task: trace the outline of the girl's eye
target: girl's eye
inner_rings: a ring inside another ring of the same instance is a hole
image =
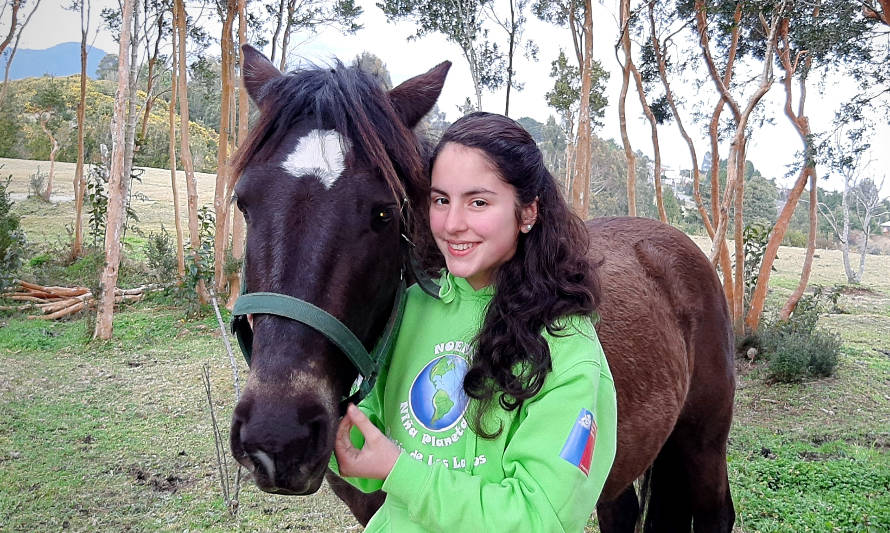
[[[433,204],[436,205],[445,205],[449,202],[446,198],[442,197],[435,197],[433,200]]]
[[[479,199],[471,201],[471,205],[474,207],[483,207],[487,205],[487,202],[483,200]]]

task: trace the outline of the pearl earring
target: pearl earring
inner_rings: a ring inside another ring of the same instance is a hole
[[[526,224],[526,232],[531,231],[532,227],[532,224],[528,224],[527,226]]]

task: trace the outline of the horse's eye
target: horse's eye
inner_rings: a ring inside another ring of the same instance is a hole
[[[236,205],[237,209],[241,212],[246,222],[248,220],[248,216],[247,211],[241,199],[236,197]]]
[[[377,207],[372,210],[371,226],[373,230],[379,232],[391,222],[394,218],[393,209],[388,207]]]

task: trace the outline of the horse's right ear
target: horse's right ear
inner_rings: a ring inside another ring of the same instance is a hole
[[[451,61],[445,61],[425,73],[412,78],[389,91],[389,97],[394,108],[404,123],[409,129],[413,129],[418,123],[433,107],[441,92],[446,76],[451,65]]]
[[[243,67],[243,83],[249,95],[255,104],[259,106],[260,102],[265,95],[263,88],[267,82],[282,75],[282,74],[263,54],[250,45],[246,44],[241,47],[244,60]]]

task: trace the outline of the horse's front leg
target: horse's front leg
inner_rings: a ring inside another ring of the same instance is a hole
[[[369,521],[383,503],[385,498],[385,494],[382,490],[371,493],[364,493],[338,476],[331,470],[327,469],[325,476],[328,483],[334,492],[348,507],[357,520],[362,526],[366,526]]]

